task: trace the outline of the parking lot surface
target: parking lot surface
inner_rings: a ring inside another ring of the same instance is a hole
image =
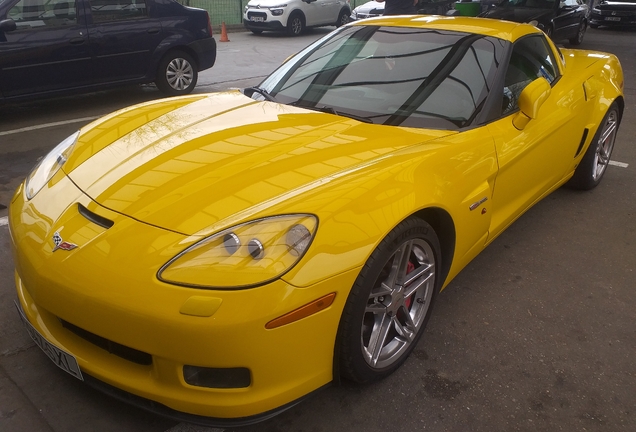
[[[439,297],[427,330],[407,363],[393,375],[374,385],[362,386],[345,383],[325,389],[312,398],[261,424],[228,431],[417,431],[636,431],[636,218],[636,30],[589,30],[580,48],[617,53],[624,67],[626,108],[610,166],[600,187],[586,193],[560,188],[525,214],[469,265]],[[148,86],[0,107],[0,431],[22,432],[65,431],[217,432],[221,429],[191,425],[156,416],[117,401],[90,388],[57,368],[30,339],[16,313],[12,262],[6,216],[11,194],[39,158],[79,127],[97,117],[125,106],[162,96],[154,87]],[[196,92],[217,91],[256,84],[286,58],[332,29],[327,27],[296,38],[265,34],[229,33],[230,42],[220,43],[216,66],[202,74]]]

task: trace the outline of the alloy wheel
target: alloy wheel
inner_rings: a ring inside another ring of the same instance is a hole
[[[431,247],[424,239],[416,238],[402,243],[386,263],[369,295],[363,317],[361,339],[363,357],[370,367],[378,369],[388,367],[400,360],[415,339],[424,322],[431,304],[435,283],[435,256]]]
[[[592,173],[593,180],[596,181],[602,176],[610,161],[610,157],[612,152],[618,129],[618,114],[616,110],[611,110],[608,115],[597,143],[596,153],[594,157]]]
[[[174,58],[168,65],[166,69],[166,79],[168,83],[174,90],[180,91],[189,87],[194,79],[194,72],[191,64],[186,59],[180,58]]]

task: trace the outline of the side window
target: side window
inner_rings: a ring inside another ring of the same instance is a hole
[[[514,45],[513,50],[506,73],[504,85],[504,94],[502,108],[502,114],[506,115],[517,110],[518,106],[517,102],[519,96],[524,88],[530,83],[539,77],[543,77],[551,84],[555,81],[558,76],[558,69],[554,58],[545,41],[544,36],[539,35],[524,38],[520,40]]]
[[[57,27],[77,24],[75,0],[22,0],[8,11],[8,17],[14,20],[18,30],[47,27]]]
[[[145,0],[90,0],[93,23],[117,21],[139,18],[147,15]]]

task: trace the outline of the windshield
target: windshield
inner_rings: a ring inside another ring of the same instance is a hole
[[[405,27],[351,26],[330,34],[291,59],[266,79],[260,86],[279,102],[307,108],[330,111],[379,124],[441,129],[456,129],[469,125],[481,110],[491,87],[505,42],[499,39],[474,34]]]

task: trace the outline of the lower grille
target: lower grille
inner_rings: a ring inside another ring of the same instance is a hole
[[[83,339],[107,351],[112,354],[137,364],[144,365],[152,365],[152,356],[149,354],[120,344],[109,340],[74,325],[64,320],[60,319],[62,326]]]

